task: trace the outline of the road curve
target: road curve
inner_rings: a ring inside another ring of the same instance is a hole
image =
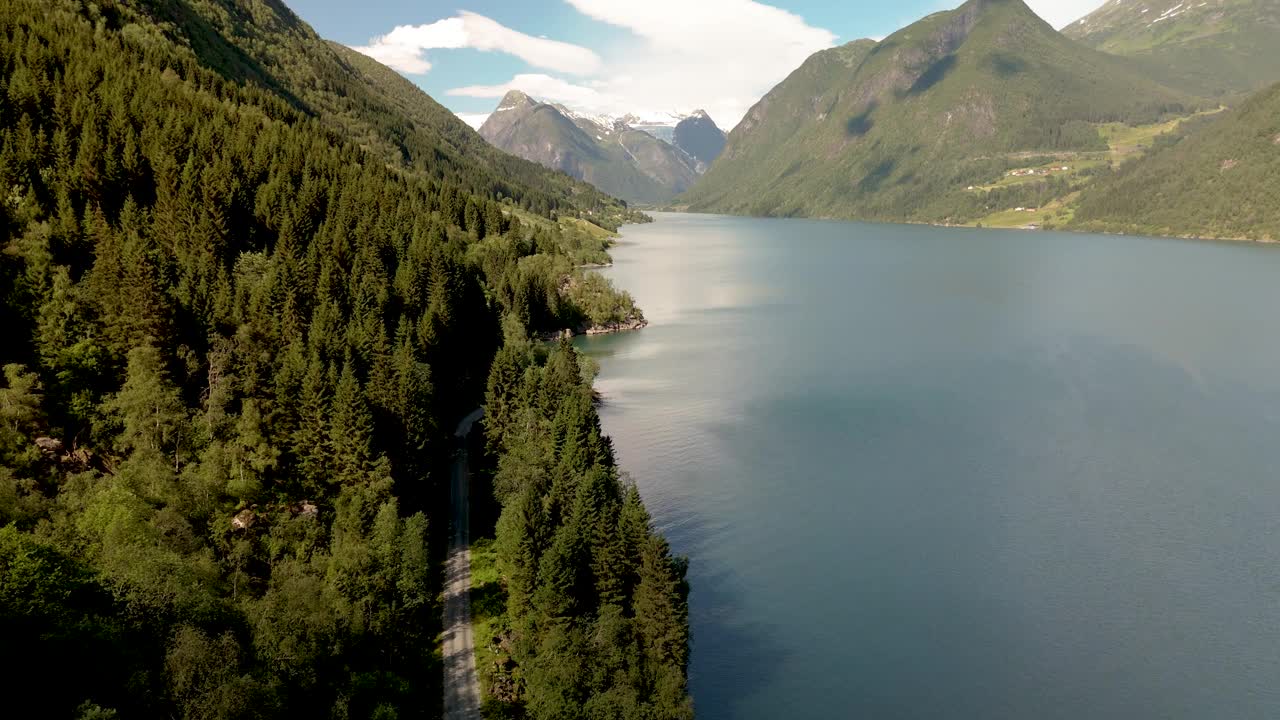
[[[471,583],[469,541],[469,497],[468,458],[465,440],[475,422],[483,416],[483,409],[477,409],[460,422],[455,433],[459,446],[452,469],[451,490],[451,516],[452,528],[447,555],[444,597],[443,665],[444,675],[444,720],[480,720],[480,691],[476,667],[471,619],[470,595]]]

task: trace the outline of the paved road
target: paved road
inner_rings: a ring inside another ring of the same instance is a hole
[[[471,584],[469,540],[468,457],[463,439],[469,434],[473,424],[483,416],[483,409],[478,409],[459,422],[455,435],[461,446],[452,469],[451,498],[452,534],[450,538],[446,566],[446,579],[444,595],[444,627],[443,640],[444,668],[444,720],[480,720],[480,691],[477,674],[471,620],[470,594]]]

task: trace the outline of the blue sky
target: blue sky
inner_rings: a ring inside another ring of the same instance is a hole
[[[891,3],[850,0],[575,0],[286,0],[291,7],[323,36],[361,50],[403,73],[437,100],[473,124],[481,122],[507,90],[513,88],[584,111],[615,115],[632,112],[651,117],[703,108],[728,131],[753,103],[815,51],[863,37],[881,38],[927,14],[957,5],[962,0],[900,0]],[[1059,28],[1101,4],[1103,0],[1027,0],[1048,21]]]

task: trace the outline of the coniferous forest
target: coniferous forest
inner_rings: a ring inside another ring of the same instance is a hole
[[[461,125],[436,122],[429,101],[401,109],[358,95],[357,70],[274,0],[7,0],[0,8],[0,363],[0,630],[11,661],[4,679],[7,715],[58,718],[437,717],[440,713],[440,590],[454,424],[478,404],[487,404],[486,441],[501,513],[496,544],[508,603],[506,636],[521,679],[504,713],[533,718],[678,718],[692,715],[685,685],[688,639],[684,564],[652,530],[636,491],[621,481],[592,403],[589,375],[568,343],[549,351],[532,336],[639,315],[629,298],[576,266],[601,260],[610,230],[639,216],[587,186],[496,153],[482,164],[455,149],[474,140]],[[301,66],[322,69],[299,81]]]

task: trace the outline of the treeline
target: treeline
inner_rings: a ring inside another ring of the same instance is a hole
[[[685,681],[689,650],[686,561],[671,555],[666,541],[654,533],[635,487],[621,481],[609,439],[602,433],[591,390],[575,350],[565,340],[550,353],[523,340],[517,329],[495,358],[488,381],[484,425],[489,457],[495,460],[492,489],[502,508],[496,536],[497,564],[506,590],[505,615],[498,620],[496,637],[479,639],[497,646],[505,658],[500,669],[482,668],[495,690],[485,707],[489,718],[693,718]]]
[[[570,258],[604,245],[446,178],[435,181],[376,159],[269,85],[224,77],[147,15],[152,5],[130,1],[12,0],[0,6],[0,316],[3,325],[0,394],[0,631],[12,660],[4,679],[9,713],[23,717],[169,717],[194,718],[435,716],[439,711],[437,571],[430,540],[447,529],[443,498],[452,424],[482,397],[504,314],[527,321],[530,332],[555,330],[575,311],[570,294],[520,288],[567,288]],[[479,267],[476,248],[487,243],[519,247],[512,256]]]

